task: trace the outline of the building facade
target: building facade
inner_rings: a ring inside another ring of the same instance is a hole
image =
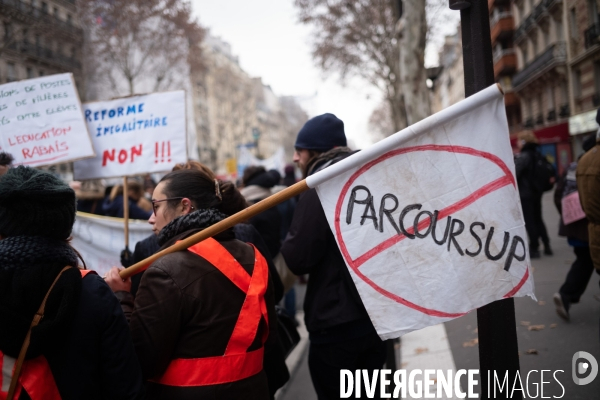
[[[235,177],[240,146],[248,147],[258,158],[270,158],[282,145],[291,160],[293,145],[293,139],[308,117],[292,97],[279,97],[258,77],[252,77],[241,68],[238,58],[232,53],[230,45],[222,39],[208,35],[204,41],[203,53],[206,63],[206,69],[192,74],[194,89],[193,98],[198,148],[200,161],[208,165],[219,174]]]
[[[505,93],[505,102],[507,118],[510,132],[514,132],[520,129],[521,117],[521,113],[520,102],[513,88],[512,79],[517,70],[517,57],[513,40],[515,25],[510,0],[488,0],[488,5],[490,16],[490,28],[493,56],[493,63],[495,80],[501,84]]]
[[[464,84],[463,61],[462,44],[459,27],[456,34],[447,36],[439,53],[439,68],[435,69],[435,73],[429,75],[433,82],[431,102],[431,111],[435,113],[465,98]]]
[[[600,105],[600,31],[599,2],[595,0],[572,0],[567,2],[567,8],[569,27],[568,45],[569,63],[572,91],[572,115],[569,119],[569,132],[571,136],[574,158],[582,153],[582,142],[587,135],[595,133],[598,128],[595,118],[597,109]]]
[[[518,72],[512,77],[512,88],[520,98],[522,118],[522,129],[532,129],[540,143],[540,150],[554,165],[560,174],[572,160],[572,154],[568,130],[568,119],[571,114],[569,95],[568,39],[566,33],[567,21],[565,9],[565,0],[515,0],[512,5],[516,28],[514,37],[517,53]],[[517,142],[513,137],[513,145]]]
[[[1,39],[0,44],[0,84],[13,81],[66,72],[73,72],[78,89],[83,93],[81,85],[81,51],[83,43],[83,32],[78,21],[75,0],[0,0]]]

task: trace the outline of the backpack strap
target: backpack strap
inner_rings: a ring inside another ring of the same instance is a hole
[[[29,329],[27,333],[19,354],[9,388],[8,394],[6,400],[13,400],[14,394],[17,387],[18,379],[20,375],[24,360],[30,341],[31,331],[33,327],[37,326],[44,315],[45,306],[50,293],[61,276],[64,272],[73,267],[69,266],[65,266],[56,277],[46,294],[38,310],[34,316]]]

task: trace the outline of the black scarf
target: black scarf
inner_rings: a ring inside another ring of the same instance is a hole
[[[215,209],[200,209],[193,212],[176,218],[170,222],[159,232],[158,239],[159,246],[163,246],[169,240],[178,235],[187,231],[204,229],[228,217],[228,216]]]
[[[66,265],[77,267],[78,261],[76,253],[67,242],[36,236],[15,236],[0,240],[0,350],[13,357],[17,357],[34,315],[55,278]],[[63,274],[54,287],[47,301],[44,316],[39,325],[32,329],[31,342],[27,354],[27,358],[35,357],[43,352],[48,346],[52,346],[65,339],[78,307],[81,294],[81,275],[78,269],[71,268]]]
[[[320,154],[316,156],[311,160],[309,162],[306,168],[306,176],[309,176],[335,163],[349,155],[354,153],[350,148],[346,147],[336,147],[328,151]]]

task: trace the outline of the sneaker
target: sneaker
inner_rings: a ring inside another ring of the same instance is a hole
[[[569,321],[570,318],[568,310],[568,303],[564,302],[561,294],[556,292],[553,296],[554,304],[555,302],[556,311],[559,316],[567,321]]]
[[[549,245],[548,246],[544,246],[544,254],[550,256],[554,255],[553,254],[553,252]]]
[[[541,256],[539,251],[537,250],[530,250],[530,258],[533,259],[539,259],[540,257]]]

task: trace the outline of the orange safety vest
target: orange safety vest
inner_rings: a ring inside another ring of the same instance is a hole
[[[23,388],[32,400],[61,400],[60,395],[48,363],[45,356],[41,355],[36,358],[24,361],[18,381],[18,385],[12,400],[18,399]],[[13,374],[16,359],[5,355],[0,350],[0,400],[5,400],[7,399],[10,382],[10,378]],[[80,270],[83,279],[87,274],[96,272],[89,270]]]
[[[268,335],[268,319],[265,297],[268,281],[268,267],[264,258],[254,247],[255,255],[255,262],[252,277],[222,245],[213,238],[209,238],[187,249],[202,257],[220,271],[246,295],[244,302],[232,334],[227,345],[224,355],[220,356],[188,359],[175,359],[171,361],[163,375],[153,381],[164,385],[185,387],[194,386],[203,386],[234,382],[250,377],[262,371],[263,366],[264,344]],[[261,317],[265,319],[267,327],[262,336],[262,347],[256,350],[246,351],[255,339]]]

